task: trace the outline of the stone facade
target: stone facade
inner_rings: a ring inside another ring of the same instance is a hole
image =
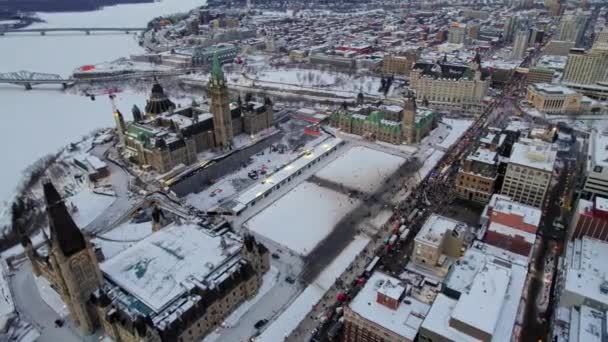
[[[229,94],[225,79],[218,60],[217,56],[214,56],[213,66],[211,79],[209,83],[209,94],[211,98],[211,111],[213,115],[215,142],[216,146],[224,148],[230,148],[233,136],[231,112],[229,106]]]
[[[553,114],[571,114],[581,112],[582,108],[582,95],[568,88],[560,86],[555,86],[548,84],[540,83],[528,86],[527,91],[527,101],[531,103],[533,107],[542,112]]]
[[[404,143],[413,144],[417,143],[436,127],[437,121],[435,113],[427,109],[423,108],[417,109],[414,98],[407,98],[402,110],[396,112],[383,107],[361,106],[357,107],[351,110],[340,110],[331,115],[330,120],[330,124],[334,127],[340,128],[344,132],[358,135],[371,140],[377,140],[387,142],[393,144],[400,144]]]
[[[430,108],[442,110],[462,110],[474,113],[480,113],[485,109],[484,101],[490,82],[489,78],[481,71],[481,63],[478,55],[469,67],[461,65],[450,64],[445,59],[436,63],[416,63],[410,75],[410,87],[415,90],[417,98],[426,98],[430,104]]]
[[[404,55],[388,55],[384,56],[382,64],[382,72],[385,74],[392,74],[402,76],[409,76],[411,70],[413,66],[417,59],[417,53],[414,51],[409,51]]]
[[[242,104],[240,100],[235,104],[230,103],[228,89],[218,64],[209,86],[212,116],[205,112],[196,103],[189,107],[177,109],[164,93],[162,87],[156,81],[153,87],[151,96],[147,103],[144,116],[135,105],[133,109],[133,121],[126,124],[122,114],[115,109],[114,117],[121,147],[133,162],[145,168],[151,168],[160,173],[166,173],[181,164],[188,166],[195,163],[199,153],[212,148],[231,148],[232,137],[244,133],[249,135],[257,133],[272,126],[273,114],[273,103],[269,98],[265,98],[263,103],[253,102]]]
[[[498,167],[496,163],[496,153],[490,154],[494,157],[490,160],[486,161],[475,160],[474,158],[467,158],[460,169],[455,181],[456,195],[464,199],[480,203],[487,203],[494,192],[495,185],[498,175]]]
[[[110,338],[117,342],[154,341],[198,341],[219,326],[230,313],[244,301],[256,295],[262,283],[263,274],[270,269],[269,251],[251,236],[245,236],[241,249],[234,258],[238,258],[233,270],[213,287],[196,286],[188,290],[184,297],[179,297],[171,304],[157,313],[141,314],[149,311],[144,304],[123,289],[105,279],[100,269],[94,248],[83,235],[70,216],[64,203],[54,186],[50,183],[45,183],[44,189],[51,235],[47,243],[49,252],[47,257],[41,255],[33,246],[27,235],[22,234],[22,244],[31,263],[34,274],[46,278],[65,303],[75,324],[87,335],[93,333],[100,326]],[[192,298],[198,298],[192,306],[187,304]],[[176,319],[163,321],[171,315],[176,315]],[[23,231],[22,227],[15,227],[19,233]],[[207,267],[201,259],[201,267]]]

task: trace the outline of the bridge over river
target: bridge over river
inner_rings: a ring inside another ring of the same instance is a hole
[[[38,33],[41,35],[46,35],[47,32],[82,32],[88,35],[94,32],[123,32],[127,34],[134,32],[139,32],[148,30],[144,27],[65,27],[61,28],[46,28],[14,29],[10,29],[0,30],[0,36],[8,34],[27,33]]]
[[[187,74],[197,70],[190,68],[184,68],[182,69],[175,69],[163,71],[128,72],[110,76],[101,76],[97,77],[93,76],[86,78],[63,77],[56,74],[32,72],[23,70],[18,72],[0,73],[0,84],[11,84],[24,86],[26,90],[31,90],[33,85],[42,84],[54,84],[61,85],[64,89],[72,85],[80,83],[95,83],[154,77],[175,76]]]

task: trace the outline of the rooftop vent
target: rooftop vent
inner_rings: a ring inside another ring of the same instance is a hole
[[[603,295],[604,294],[608,295],[608,281],[604,280],[600,285],[600,291]]]

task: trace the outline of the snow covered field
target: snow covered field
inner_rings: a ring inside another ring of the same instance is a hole
[[[403,158],[361,146],[355,146],[315,174],[317,177],[333,182],[342,184],[349,188],[356,189],[360,191],[370,193],[376,190],[388,176],[395,172],[405,161]]]
[[[319,65],[317,69],[308,69],[295,66],[270,66],[269,56],[257,55],[248,55],[241,66],[229,67],[226,71],[229,84],[254,87],[259,86],[281,90],[322,92],[341,97],[352,98],[360,92],[367,96],[383,97],[383,92],[378,91],[382,81],[380,77],[356,74],[350,74],[338,71],[330,67]],[[186,79],[207,81],[208,75],[203,73],[185,76]],[[390,96],[399,93],[395,82],[386,95]]]
[[[319,242],[325,238],[333,229],[335,224],[346,214],[357,206],[358,202],[345,195],[316,185],[308,182],[304,182],[263,210],[244,224],[248,229],[292,250],[297,253],[304,256],[311,252]]]
[[[305,317],[312,308],[323,296],[331,287],[335,282],[336,278],[340,276],[352,262],[359,253],[366,247],[370,240],[366,237],[357,236],[322,272],[293,302],[255,341],[273,342],[281,341],[292,332]]]
[[[101,195],[94,193],[88,189],[84,189],[77,194],[67,199],[68,205],[73,205],[77,208],[76,212],[72,213],[72,216],[76,224],[81,228],[85,227],[90,223],[100,214],[110,206],[114,202],[115,198],[111,196]]]

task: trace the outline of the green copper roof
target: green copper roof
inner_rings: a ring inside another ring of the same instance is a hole
[[[214,53],[212,61],[212,78],[215,79],[220,80],[224,80],[224,76],[219,59],[217,55],[217,53]]]

